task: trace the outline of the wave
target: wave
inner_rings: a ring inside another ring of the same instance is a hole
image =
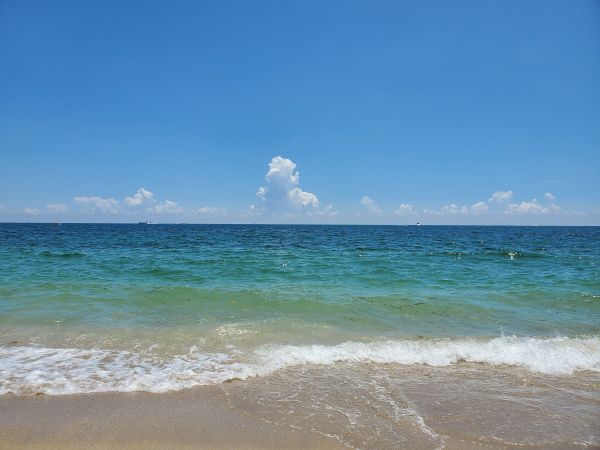
[[[411,339],[363,343],[349,342],[331,346],[321,345],[271,345],[261,347],[246,355],[243,361],[225,353],[206,353],[193,346],[187,354],[163,359],[149,351],[148,353],[95,349],[51,348],[28,346],[0,347],[0,394],[32,395],[36,393],[64,394],[118,391],[123,392],[141,391],[156,392],[174,391],[201,385],[216,384],[228,381],[266,375],[282,369],[302,365],[330,365],[338,363],[359,363],[446,366],[462,362],[517,366],[533,371],[553,375],[569,375],[576,371],[600,371],[600,337],[572,338],[499,337],[488,339]]]
[[[553,338],[518,337],[513,336],[487,339],[428,339],[391,341],[367,343],[348,342],[333,346],[314,345],[310,346],[272,346],[256,350],[266,360],[270,360],[272,366],[279,368],[301,364],[322,364],[327,365],[344,362],[394,363],[404,365],[421,364],[433,366],[446,366],[460,362],[486,363],[492,365],[506,365],[523,367],[532,371],[555,375],[567,375],[579,370],[600,371],[600,339],[596,337],[580,338],[557,337]]]
[[[250,366],[231,361],[230,355],[218,353],[203,353],[192,347],[188,354],[177,356],[165,361],[155,356],[123,351],[92,349],[25,347],[1,347],[0,352],[0,394],[28,395],[42,393],[54,395],[63,394],[106,392],[132,392],[136,391],[159,392],[174,391],[201,385],[216,384],[235,379],[242,379],[258,375]]]

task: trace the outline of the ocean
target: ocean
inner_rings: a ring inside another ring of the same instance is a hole
[[[76,224],[4,224],[0,225],[0,394],[23,396],[145,391],[159,393],[219,384],[229,397],[232,407],[251,410],[264,420],[312,429],[356,448],[386,448],[412,436],[425,446],[439,446],[456,433],[471,433],[483,442],[574,447],[600,444],[600,227],[218,225]],[[503,419],[507,413],[515,419],[509,428]],[[447,419],[461,415],[461,427]]]

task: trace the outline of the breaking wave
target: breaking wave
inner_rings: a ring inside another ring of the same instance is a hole
[[[495,365],[519,366],[532,371],[553,375],[569,375],[576,371],[600,371],[600,339],[596,337],[574,338],[561,337],[547,338],[505,336],[496,338],[428,339],[412,339],[371,342],[347,342],[337,345],[266,345],[246,354],[208,353],[193,346],[188,353],[165,359],[149,351],[145,353],[97,349],[49,348],[30,346],[18,346],[0,347],[0,394],[32,395],[37,393],[54,394],[67,394],[116,391],[121,392],[143,391],[154,392],[174,391],[201,385],[216,384],[232,380],[266,375],[285,368],[302,365],[330,365],[338,363],[360,363],[447,366],[464,361]]]

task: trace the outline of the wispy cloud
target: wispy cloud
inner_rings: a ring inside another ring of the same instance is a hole
[[[316,214],[322,216],[333,217],[338,215],[338,212],[334,210],[334,208],[332,204],[330,204],[325,207],[317,210]]]
[[[360,203],[364,206],[372,213],[380,213],[383,211],[382,210],[376,202],[376,201],[369,197],[365,195],[361,199]]]
[[[469,206],[465,205],[459,206],[453,203],[452,204],[444,205],[439,212],[443,215],[478,215],[486,213],[488,210],[488,206],[486,202],[480,201]]]
[[[401,203],[399,207],[395,210],[394,209],[394,214],[401,216],[413,215],[416,214],[415,209],[414,211],[414,206],[410,204]]]
[[[73,200],[78,204],[84,207],[89,213],[115,214],[122,213],[129,214],[141,212],[140,207],[145,206],[144,212],[152,214],[171,214],[183,212],[183,208],[179,207],[178,203],[170,200],[159,201],[155,198],[154,193],[142,187],[141,187],[131,196],[127,196],[121,201],[111,198],[105,198],[97,196],[76,196]]]
[[[152,207],[147,208],[147,212],[151,213],[162,214],[175,214],[183,212],[183,209],[179,207],[177,202],[168,200],[164,201],[155,203]]]
[[[197,213],[203,215],[207,215],[224,214],[227,212],[224,208],[212,207],[205,206],[207,207],[202,207],[196,210]]]
[[[557,213],[561,211],[561,209],[558,205],[552,204],[546,206],[539,203],[537,199],[533,199],[530,201],[523,201],[519,203],[512,203],[508,205],[508,208],[505,212],[509,214],[532,214],[537,215],[553,213]]]
[[[118,201],[112,198],[104,198],[96,196],[76,196],[73,200],[77,203],[87,208],[91,212],[96,212],[98,211],[104,213],[117,214],[119,210],[120,205]]]
[[[440,212],[443,214],[448,214],[452,215],[459,214],[468,214],[468,209],[466,205],[464,205],[461,207],[453,203],[451,204],[445,205],[441,208]]]
[[[66,204],[62,203],[54,203],[46,206],[46,209],[52,213],[64,213],[68,211],[68,207]]]
[[[23,213],[24,213],[31,216],[40,214],[41,211],[37,208],[24,207],[23,209]]]
[[[498,191],[494,192],[490,198],[487,200],[490,202],[494,202],[499,203],[506,202],[510,201],[513,197],[513,192],[510,190],[506,191]]]
[[[330,204],[321,208],[316,194],[301,189],[299,173],[293,160],[277,156],[271,159],[265,178],[266,183],[256,192],[262,203],[252,206],[246,211],[229,211],[216,206],[206,206],[187,209],[182,208],[178,202],[170,200],[159,200],[153,192],[143,187],[138,188],[134,194],[119,199],[96,196],[77,196],[73,198],[74,204],[79,206],[79,211],[87,212],[91,214],[106,214],[126,217],[154,215],[186,215],[190,217],[204,216],[208,221],[226,217],[233,219],[255,217],[264,219],[319,222],[341,214]],[[402,203],[395,209],[388,212],[372,197],[365,195],[360,199],[360,206],[373,215],[369,221],[377,222],[388,221],[394,216],[428,216],[432,221],[443,222],[442,216],[447,216],[448,222],[463,222],[471,220],[475,223],[494,221],[502,221],[502,216],[511,221],[526,221],[527,219],[508,219],[509,216],[561,215],[564,219],[569,216],[591,216],[595,214],[591,211],[565,211],[555,203],[556,197],[554,193],[544,192],[542,202],[535,199],[514,201],[516,194],[511,190],[493,192],[487,201],[479,201],[469,204],[450,202],[437,209],[419,208],[409,203]],[[65,203],[50,203],[45,208],[25,207],[20,210],[21,214],[30,216],[69,213],[76,218],[76,208]],[[344,219],[355,216],[358,210],[345,212]],[[5,208],[0,204],[0,213]],[[475,220],[475,216],[488,216],[479,218]]]
[[[489,209],[487,203],[483,201],[481,201],[474,204],[470,206],[470,211],[473,215],[477,215],[484,214],[489,211],[487,210]]]
[[[495,191],[487,201],[480,201],[475,203],[470,206],[464,205],[460,206],[454,203],[447,204],[438,210],[424,209],[422,213],[430,215],[471,215],[476,216],[489,213],[514,215],[519,214],[532,214],[534,215],[558,213],[562,211],[561,207],[551,202],[556,198],[553,194],[547,193],[543,196],[552,203],[547,204],[542,204],[536,199],[529,201],[509,202],[514,196],[513,191]]]

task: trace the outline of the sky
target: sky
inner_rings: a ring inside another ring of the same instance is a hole
[[[413,1],[128,1],[56,1],[0,0],[0,222],[67,222],[276,223],[600,225],[600,2],[591,0]]]

